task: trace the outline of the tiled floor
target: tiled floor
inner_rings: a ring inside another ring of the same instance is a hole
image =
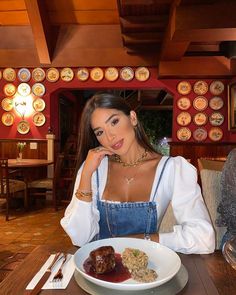
[[[55,212],[53,208],[48,206],[44,207],[41,206],[41,209],[36,209],[26,212],[22,209],[15,209],[11,214],[10,221],[6,222],[5,219],[5,214],[4,203],[0,202],[0,207],[0,278],[0,282],[34,249],[38,245],[48,244],[59,245],[71,245],[71,241],[60,226],[60,220],[64,213],[64,208],[56,212]]]

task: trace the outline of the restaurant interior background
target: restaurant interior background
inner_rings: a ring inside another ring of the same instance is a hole
[[[54,159],[65,148],[66,142],[72,137],[76,141],[80,115],[85,102],[91,94],[97,91],[110,91],[121,95],[130,102],[138,112],[155,111],[168,117],[168,123],[161,124],[166,133],[171,155],[182,155],[190,160],[196,166],[198,157],[225,157],[234,146],[236,138],[234,117],[235,105],[234,91],[229,90],[229,85],[234,85],[236,70],[235,57],[236,21],[231,12],[236,8],[236,1],[228,1],[226,6],[221,0],[200,1],[196,0],[151,0],[87,1],[77,0],[43,1],[17,0],[19,1],[0,1],[1,38],[0,51],[0,96],[1,100],[0,115],[0,157],[17,158],[17,142],[26,141],[23,158],[47,158],[47,133],[55,134]],[[163,130],[158,130],[158,120],[156,125],[147,126],[149,135],[155,137],[154,144],[163,136]],[[150,116],[143,114],[144,126]],[[220,106],[212,106],[215,99]]]

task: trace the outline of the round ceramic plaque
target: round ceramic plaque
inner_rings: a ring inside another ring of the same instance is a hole
[[[58,81],[58,80],[60,76],[59,71],[55,68],[49,68],[46,73],[46,79],[50,82],[54,82]]]
[[[11,111],[12,110],[14,105],[13,104],[13,100],[9,98],[4,98],[1,103],[3,110],[7,111]]]
[[[44,124],[46,120],[46,119],[43,113],[36,113],[33,117],[33,121],[36,126],[40,126],[44,125]]]
[[[33,102],[33,107],[36,112],[40,112],[44,110],[45,108],[45,101],[41,98],[36,98]]]
[[[192,88],[190,83],[186,81],[182,81],[180,82],[179,82],[177,86],[177,90],[180,94],[185,95],[189,94],[190,93]]]
[[[177,132],[177,138],[181,141],[186,141],[190,139],[191,137],[191,132],[189,128],[183,127],[184,128],[180,128]]]
[[[20,83],[22,84],[19,84],[17,89],[18,93],[22,96],[28,96],[31,92],[31,88],[29,84],[25,83]]]
[[[41,83],[35,83],[32,87],[32,91],[34,95],[38,96],[42,96],[44,95],[46,90],[44,85]]]
[[[118,79],[119,75],[118,70],[114,67],[110,67],[106,69],[105,72],[105,78],[109,81],[114,81]]]
[[[219,126],[223,124],[224,120],[224,116],[220,113],[219,112],[215,112],[211,114],[209,118],[209,121],[212,126]]]
[[[208,104],[208,100],[203,96],[199,96],[195,98],[193,102],[193,106],[196,110],[201,111],[205,110],[207,108]]]
[[[32,77],[35,82],[42,82],[45,78],[46,75],[44,70],[41,68],[35,68],[32,73]]]
[[[210,85],[210,92],[214,95],[220,95],[224,90],[224,84],[220,81],[213,81]]]
[[[191,104],[191,102],[189,98],[185,97],[181,97],[181,98],[177,100],[177,107],[181,110],[188,110],[190,108]]]
[[[63,81],[67,82],[71,81],[74,77],[74,73],[72,69],[67,67],[68,68],[63,68],[61,71],[60,76]]]
[[[217,141],[221,140],[223,136],[223,132],[222,129],[221,129],[217,127],[213,127],[209,130],[208,135],[208,137],[213,141]]]
[[[222,108],[224,104],[224,102],[222,98],[217,96],[216,96],[212,98],[211,98],[209,102],[209,104],[210,108],[214,110],[218,110]]]
[[[197,128],[193,133],[193,138],[197,141],[204,141],[207,137],[207,132],[205,128]]]
[[[191,117],[189,113],[187,112],[181,112],[177,117],[177,123],[182,126],[186,126],[190,124],[191,120]]]
[[[87,68],[79,68],[77,72],[77,76],[78,80],[82,81],[86,81],[89,77],[89,72]]]
[[[13,115],[11,113],[7,112],[5,112],[4,114],[3,112],[2,118],[2,122],[5,126],[9,126],[13,125],[14,119]]]
[[[4,68],[3,74],[3,78],[7,81],[11,82],[15,80],[16,78],[16,73],[14,69],[12,68],[6,68],[5,70]]]
[[[138,67],[135,71],[135,77],[137,80],[142,82],[145,81],[149,79],[150,74],[149,70],[145,67]]]
[[[5,85],[3,90],[6,96],[13,96],[16,92],[16,88],[14,84],[10,83],[9,83]]]
[[[90,73],[90,76],[93,81],[98,82],[102,80],[104,76],[103,70],[101,68],[97,67],[96,67],[92,69]]]
[[[125,67],[121,69],[120,72],[120,78],[124,81],[131,81],[134,77],[134,72],[132,68],[128,67]]]
[[[30,80],[31,76],[31,75],[30,71],[26,68],[21,68],[18,72],[17,74],[18,78],[21,82],[28,82]]]
[[[203,95],[207,93],[208,89],[208,84],[204,81],[199,81],[195,82],[195,83],[193,87],[194,93],[196,93],[198,95]]]
[[[201,112],[196,114],[195,115],[193,120],[196,125],[199,126],[205,125],[207,122],[207,115],[204,113]]]
[[[27,121],[23,120],[19,122],[17,126],[17,131],[21,134],[26,134],[28,133],[30,129],[30,125]]]

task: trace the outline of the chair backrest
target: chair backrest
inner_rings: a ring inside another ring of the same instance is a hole
[[[8,163],[8,159],[4,158],[1,158],[0,161],[0,197],[3,198],[7,198],[9,195],[9,180]]]
[[[205,202],[207,208],[215,231],[216,237],[216,249],[220,248],[222,238],[227,228],[216,225],[216,221],[220,215],[217,211],[218,206],[221,200],[221,186],[220,186],[222,171],[224,165],[224,161],[207,160],[202,158],[198,160],[198,165],[200,172],[201,183],[202,191],[203,198]]]

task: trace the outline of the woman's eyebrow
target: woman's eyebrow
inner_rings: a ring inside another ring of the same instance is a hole
[[[113,114],[109,117],[108,118],[105,122],[106,125],[114,116],[119,115],[115,113],[116,114]],[[101,127],[97,127],[93,129],[94,132],[100,128]]]

